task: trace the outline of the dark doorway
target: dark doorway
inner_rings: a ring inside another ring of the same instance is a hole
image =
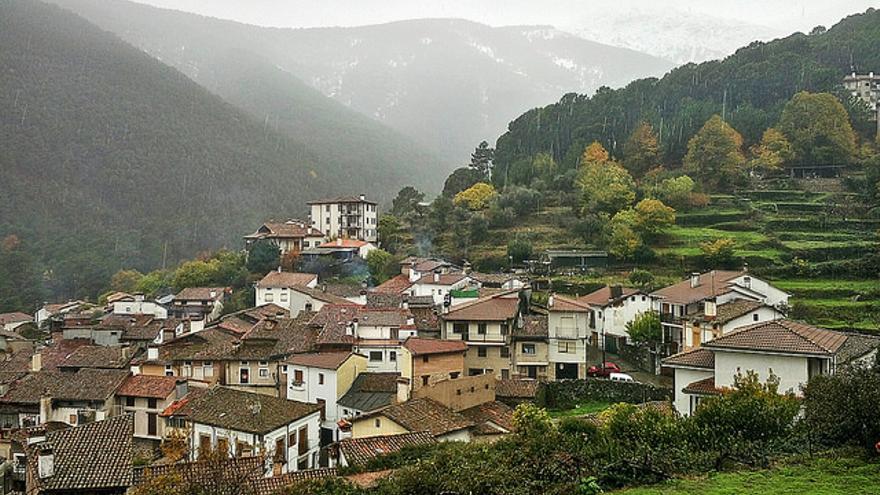
[[[578,379],[578,365],[575,363],[557,363],[556,368],[556,380],[565,379]]]

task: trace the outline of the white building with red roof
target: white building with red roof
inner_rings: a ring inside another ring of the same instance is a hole
[[[591,341],[599,347],[614,353],[630,340],[626,325],[643,313],[651,311],[653,302],[647,294],[637,289],[618,286],[605,286],[576,300],[590,307],[588,326],[591,335]]]

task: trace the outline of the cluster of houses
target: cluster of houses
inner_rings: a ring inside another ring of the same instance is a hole
[[[529,282],[517,274],[483,274],[439,259],[410,257],[401,261],[399,274],[377,287],[326,285],[316,274],[272,271],[255,284],[255,306],[224,315],[228,287],[193,287],[154,302],[138,294],[112,293],[102,308],[78,301],[43,306],[36,314],[0,314],[0,476],[3,493],[123,493],[157,475],[169,472],[210,483],[226,477],[248,485],[250,493],[269,494],[302,479],[337,475],[336,466],[363,466],[379,455],[442,441],[489,442],[514,430],[512,405],[534,397],[539,382],[586,378],[599,349],[612,354],[632,344],[628,325],[650,310],[660,314],[662,339],[653,351],[664,357],[662,367],[674,376],[674,409],[687,416],[704,399],[732,386],[736,374],[754,370],[764,379],[772,374],[780,379],[780,389],[796,391],[812,376],[875,357],[880,339],[829,331],[785,319],[789,295],[744,270],[698,273],[656,292],[609,285],[582,296],[549,295],[545,304],[534,304]],[[311,222],[266,223],[245,241],[271,239],[281,250],[324,256],[327,250],[358,257],[376,240],[376,205],[361,197],[312,202]],[[31,340],[21,330],[31,324],[48,332],[48,339]]]

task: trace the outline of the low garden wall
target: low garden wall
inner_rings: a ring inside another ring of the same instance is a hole
[[[566,409],[571,408],[580,403],[591,401],[623,402],[636,404],[653,401],[666,401],[672,399],[672,390],[649,384],[633,382],[618,382],[605,379],[589,378],[581,380],[568,380],[543,383],[537,391],[536,402],[539,406],[556,409]]]

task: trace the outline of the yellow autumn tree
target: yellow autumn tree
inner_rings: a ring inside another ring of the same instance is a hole
[[[590,163],[604,163],[609,161],[610,157],[608,151],[597,141],[595,141],[585,148],[581,158],[581,166]]]
[[[453,202],[456,206],[463,206],[473,211],[487,208],[490,201],[498,194],[492,185],[482,182],[478,182],[469,188],[455,195]]]

